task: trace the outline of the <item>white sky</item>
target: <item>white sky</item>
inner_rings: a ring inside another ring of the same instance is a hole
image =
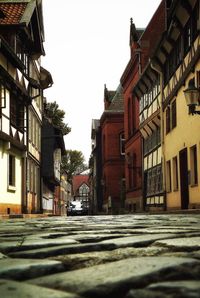
[[[92,119],[99,119],[103,112],[104,83],[109,90],[115,90],[119,84],[120,78],[130,58],[129,40],[130,26],[130,18],[132,17],[136,27],[141,28],[146,27],[159,4],[162,0],[55,0],[43,0],[43,8],[45,35],[45,42],[44,44],[46,55],[42,60],[42,65],[52,74],[54,85],[44,93],[48,102],[56,101],[61,109],[65,110],[66,115],[65,121],[70,126],[72,130],[65,138],[65,145],[66,149],[78,150],[82,152],[87,163],[91,152],[91,125]]]

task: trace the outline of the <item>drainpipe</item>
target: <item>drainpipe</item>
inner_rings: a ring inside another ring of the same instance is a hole
[[[164,82],[163,73],[161,69],[156,64],[152,59],[150,62],[150,64],[152,69],[156,71],[159,75],[160,79],[160,86],[161,104],[160,108],[161,126],[161,140],[162,164],[162,170],[163,168],[162,175],[163,179],[162,180],[163,184],[164,202],[164,210],[168,209],[167,208],[166,199],[166,177],[165,172],[166,174],[165,167],[165,151],[164,132],[164,114],[162,106],[164,95],[163,97],[164,91]]]

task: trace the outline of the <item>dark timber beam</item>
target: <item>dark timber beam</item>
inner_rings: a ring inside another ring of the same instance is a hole
[[[192,7],[188,0],[181,0],[181,4],[180,2],[181,5],[186,11],[189,16],[192,14]]]

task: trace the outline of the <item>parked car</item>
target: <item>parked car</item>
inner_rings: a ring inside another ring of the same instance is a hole
[[[70,215],[80,215],[84,214],[84,210],[82,206],[82,203],[79,201],[72,201],[67,209],[67,214]]]

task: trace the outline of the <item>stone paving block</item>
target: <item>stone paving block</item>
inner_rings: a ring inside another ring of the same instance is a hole
[[[72,271],[70,272],[59,273],[48,276],[30,280],[28,282],[42,286],[71,292],[75,292],[81,295],[89,297],[124,297],[125,293],[132,288],[136,286],[139,287],[143,287],[153,281],[164,281],[169,275],[173,278],[175,276],[180,278],[180,274],[184,271],[186,275],[191,274],[191,268],[197,266],[200,270],[200,262],[193,259],[169,257],[145,257],[141,258],[133,258],[110,263]]]
[[[34,258],[32,259],[39,258],[45,258],[61,254],[76,253],[81,253],[91,251],[111,250],[115,248],[115,245],[111,243],[88,243],[84,244],[65,245],[50,247],[23,251],[15,252],[8,253],[9,256],[15,258]]]
[[[7,258],[7,256],[1,253],[0,254],[0,260],[6,258]]]
[[[81,234],[83,235],[77,234],[71,237],[74,239],[82,243],[85,242],[98,242],[111,239],[119,238],[123,236],[122,234],[114,233],[115,234],[111,233],[108,234],[104,233],[94,233],[93,231],[93,234]],[[125,234],[126,238],[128,236],[132,236],[132,234]]]
[[[57,233],[50,232],[46,231],[48,232],[44,232],[40,233],[42,232],[31,234],[32,235],[27,235],[26,238],[27,240],[34,239],[54,239],[62,237],[64,237],[68,236],[67,233],[61,232],[55,232]]]
[[[170,239],[160,240],[156,241],[155,244],[156,245],[169,247],[175,250],[185,250],[187,251],[196,250],[200,249],[200,237],[184,237],[182,238]]]
[[[30,239],[26,240],[26,237],[21,237],[23,238],[19,241],[8,241],[0,243],[0,251],[8,253],[11,252],[19,251],[24,250],[28,250],[36,248],[48,247],[60,245],[65,245],[76,244],[79,242],[78,241],[68,238],[70,237],[55,239],[38,239],[35,235],[34,239]]]
[[[57,256],[50,258],[52,259],[60,261],[64,264],[66,265],[67,270],[73,270],[96,265],[103,264],[120,260],[132,257],[153,256],[157,256],[165,253],[169,251],[168,248],[152,246],[150,247],[139,248],[135,248],[129,247],[116,249],[111,251],[107,251],[89,252],[78,254],[79,253],[74,254],[70,254]]]
[[[105,240],[100,243],[109,244],[109,243],[115,245],[116,248],[123,247],[133,246],[134,247],[141,247],[146,246],[150,244],[159,239],[165,239],[173,237],[177,237],[177,235],[175,234],[152,234],[154,235],[150,234],[145,235],[138,235],[127,237],[123,237],[114,239],[106,240]]]
[[[189,280],[191,281],[183,280],[185,281],[175,281],[165,282],[153,284],[144,289],[131,290],[126,297],[127,298],[180,298],[199,298],[200,296],[200,280],[194,281]]]
[[[18,259],[14,259],[8,258],[6,259],[1,259],[0,262],[0,278],[10,278],[16,280],[23,280],[53,273],[65,271],[65,268],[61,262],[53,260],[44,260]]]
[[[50,289],[45,288],[37,286],[19,282],[1,279],[0,280],[0,294],[2,298],[53,298],[81,298],[81,297],[77,295],[72,293],[68,293]]]

